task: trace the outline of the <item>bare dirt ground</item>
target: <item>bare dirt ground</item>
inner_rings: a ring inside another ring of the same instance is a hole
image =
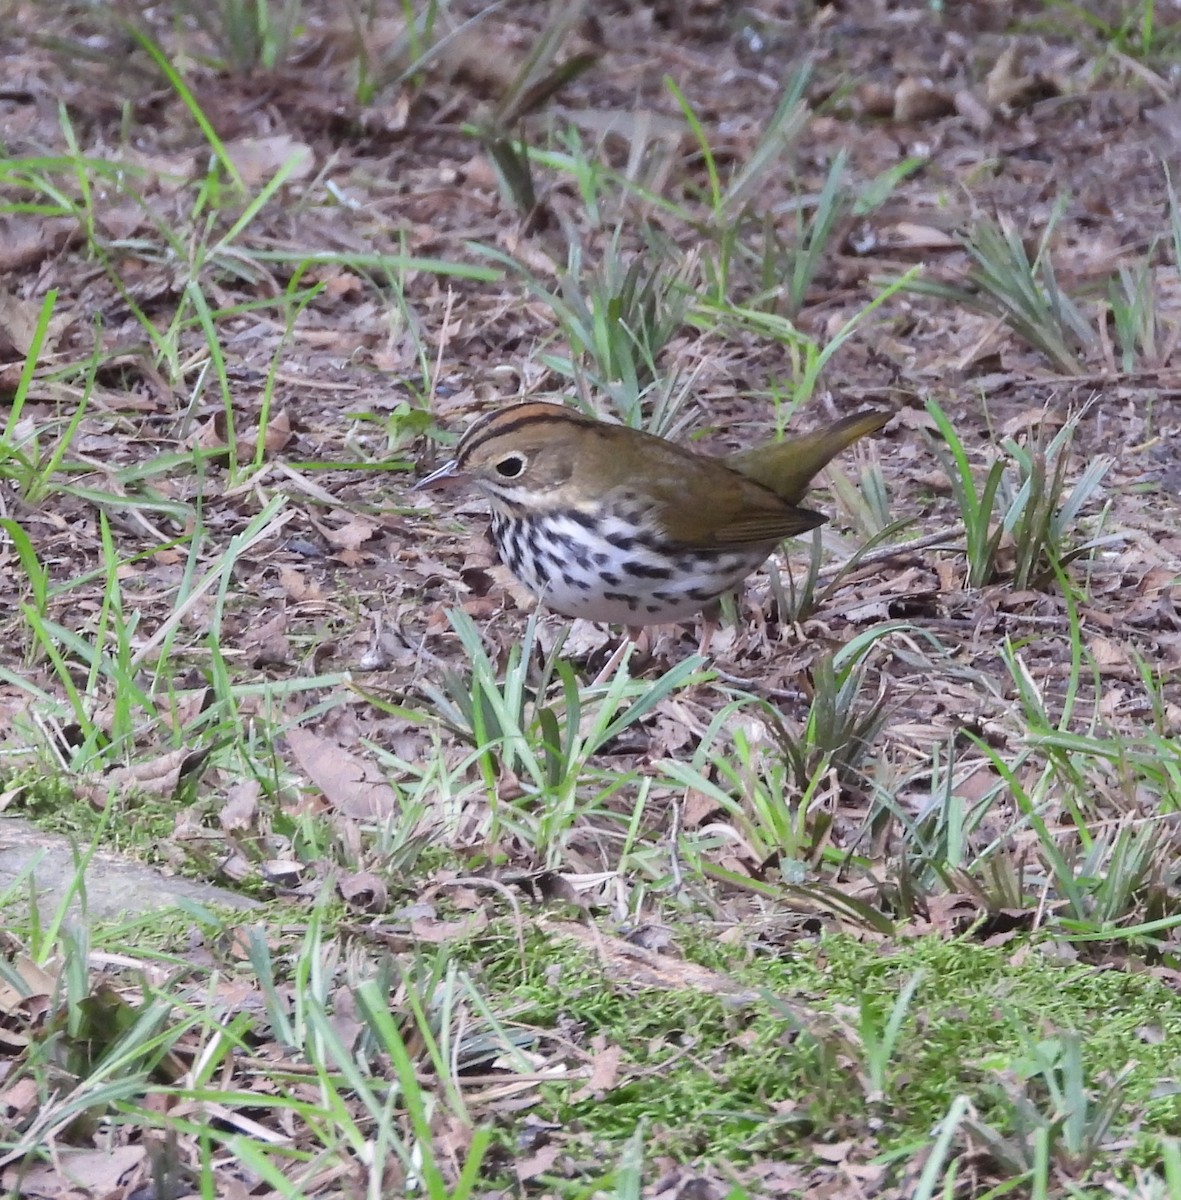
[[[176,612],[178,588],[216,563],[277,495],[287,499],[258,540],[236,548],[228,601],[217,611],[219,657],[234,680],[275,684],[280,718],[291,723],[356,680],[356,695],[305,722],[318,736],[363,758],[362,740],[414,763],[438,752],[457,763],[468,748],[411,719],[424,681],[465,662],[446,610],[464,609],[498,661],[520,640],[530,602],[493,562],[477,499],[441,507],[408,495],[408,485],[446,452],[437,445],[482,412],[524,397],[573,394],[553,359],[568,355],[554,310],[478,245],[513,256],[552,288],[576,241],[588,270],[603,257],[615,226],[595,221],[572,175],[539,166],[537,210],[526,220],[503,197],[489,153],[468,127],[503,93],[547,20],[543,4],[504,4],[413,79],[358,100],[354,31],[346,5],[310,4],[291,59],[273,70],[219,71],[193,22],[162,7],[123,15],[149,30],[192,89],[187,99],[129,31],[92,7],[11,1],[4,12],[0,130],[8,165],[0,192],[0,425],[16,392],[44,296],[58,296],[15,434],[41,466],[85,395],[64,464],[50,463],[44,487],[0,470],[0,515],[19,525],[51,585],[44,616],[66,629],[92,628],[104,612],[113,542],[124,615],[136,614],[135,647],[164,630],[181,631],[168,720],[145,730],[124,757],[157,764],[168,793],[193,766],[183,732],[206,698],[217,586]],[[791,239],[797,210],[820,195],[835,155],[847,153],[849,186],[859,191],[912,160],[882,202],[842,217],[793,324],[823,345],[889,281],[920,265],[925,279],[963,285],[971,265],[958,236],[984,219],[1001,219],[1036,249],[1046,230],[1055,279],[1090,322],[1057,362],[995,314],[904,290],[869,315],[829,363],[794,424],[802,429],[870,404],[898,414],[865,453],[885,475],[892,516],[914,520],[889,554],[875,555],[800,625],[780,620],[761,575],[716,643],[717,667],[803,722],[814,662],[886,621],[906,622],[907,633],[873,660],[868,693],[888,695],[891,718],[875,749],[876,777],[904,809],[920,805],[932,751],[969,731],[1003,751],[1019,744],[1027,719],[1006,653],[1017,652],[1053,721],[1070,702],[1082,727],[1099,714],[1113,734],[1177,733],[1181,644],[1181,458],[1178,453],[1181,312],[1167,183],[1181,148],[1181,110],[1171,69],[1117,49],[1094,22],[1118,22],[1121,6],[1090,5],[1091,23],[1067,8],[1028,3],[806,5],[772,1],[755,10],[708,2],[589,5],[566,50],[596,60],[522,127],[542,146],[549,126],[574,128],[621,172],[639,147],[675,213],[652,204],[647,217],[681,256],[697,256],[708,237],[707,168],[665,79],[689,98],[723,172],[748,162],[794,68],[808,63],[811,117],[786,160],[764,174],[748,204]],[[1088,670],[1076,678],[1069,606],[1058,587],[967,586],[958,510],[932,444],[927,398],[939,401],[979,468],[1004,436],[1028,444],[1089,403],[1074,442],[1072,477],[1098,454],[1113,458],[1086,528],[1113,541],[1071,568],[1086,585],[1079,612]],[[659,358],[661,376],[693,380],[683,433],[720,452],[767,438],[800,366],[787,343],[721,319],[684,322]],[[54,661],[32,648],[27,565],[11,536],[0,549],[0,745],[16,752],[34,702],[22,680],[44,691],[47,710],[67,695]],[[151,853],[185,869],[223,859],[206,844],[250,829],[257,810],[215,769],[194,785],[200,802]],[[689,752],[722,703],[704,688],[655,713],[611,759],[622,771]],[[354,819],[379,800],[340,784],[322,746],[278,741],[273,754]],[[1153,297],[1151,328],[1133,354],[1120,344],[1109,282],[1142,267]],[[210,128],[255,196],[285,162],[292,173],[244,224],[210,172]],[[860,823],[869,789],[843,786],[832,795],[833,845]],[[847,559],[863,537],[823,491],[829,556]],[[611,649],[606,632],[579,628],[566,647],[588,680]],[[534,847],[508,837],[495,851],[516,870],[555,866]],[[658,640],[651,673],[692,653],[693,629]],[[365,37],[371,64],[381,65],[401,26],[377,19]],[[118,702],[113,688],[75,669],[75,686],[92,688],[97,725]],[[1110,821],[1137,814],[1137,793],[1113,786]],[[266,890],[268,875],[245,854],[228,873]],[[80,794],[100,808],[117,790],[92,773]],[[736,855],[723,864],[762,883],[771,866]],[[279,890],[312,895],[324,878],[312,870]],[[224,395],[204,322],[216,327],[228,390]],[[282,298],[316,282],[317,294],[294,315]],[[78,745],[69,720],[53,718],[52,739]],[[88,174],[61,164],[72,156],[113,165]],[[1000,779],[982,757],[974,794]],[[864,853],[883,864],[893,852],[885,838]],[[1145,671],[1160,686],[1157,711],[1145,697]],[[639,225],[623,231],[624,252],[640,249]],[[226,465],[230,412],[239,470]],[[242,722],[262,713],[262,700],[242,700]],[[567,622],[544,618],[546,646]],[[490,274],[433,270],[431,259]],[[76,206],[56,204],[47,178]],[[757,291],[753,269],[735,290]]]
[[[1174,116],[1155,75],[1120,61],[1080,28],[1056,31],[1044,8],[962,5],[937,23],[927,10],[861,5],[800,16],[776,10],[758,32],[723,5],[689,6],[677,17],[643,5],[600,13],[579,31],[598,63],[561,94],[563,109],[592,129],[621,113],[673,117],[663,77],[673,75],[713,133],[718,161],[743,161],[775,106],[780,82],[795,63],[813,64],[809,94],[821,108],[792,163],[768,175],[759,208],[790,213],[794,196],[818,193],[835,152],[848,152],[852,178],[869,181],[914,155],[926,165],[898,184],[885,206],[842,230],[796,324],[822,338],[864,307],[874,284],[921,262],[934,277],[960,278],[966,264],[951,235],[980,214],[1003,213],[1034,240],[1061,206],[1051,250],[1059,281],[1070,294],[1092,291],[1167,234],[1165,176]],[[403,283],[419,329],[393,314],[362,272],[311,269],[326,286],[290,333],[265,311],[233,319],[225,344],[234,412],[246,429],[255,421],[281,341],[270,404],[277,454],[316,495],[257,564],[257,605],[220,633],[225,649],[257,656],[256,633],[274,619],[314,637],[331,627],[338,662],[353,666],[374,634],[367,608],[414,646],[444,630],[440,606],[460,601],[504,641],[516,638],[513,604],[479,570],[463,569],[470,545],[452,522],[411,508],[398,475],[331,471],[334,464],[381,456],[411,477],[418,448],[407,437],[385,452],[383,423],[419,392],[424,344],[434,380],[431,414],[452,433],[485,407],[569,387],[537,360],[556,334],[552,312],[512,282],[477,286],[411,270]],[[49,363],[79,362],[94,353],[96,318],[103,350],[91,408],[74,441],[101,488],[108,473],[224,437],[223,403],[211,387],[187,396],[153,362],[132,304],[149,320],[168,323],[185,279],[181,264],[137,255],[138,238],[158,218],[191,229],[190,194],[169,181],[203,169],[204,143],[181,99],[160,81],[132,44],[98,25],[92,60],[20,43],[7,91],[5,135],[10,154],[66,151],[56,101],[64,100],[80,150],[142,167],[151,216],[128,200],[94,206],[127,290],[120,295],[68,219],[9,214],[4,247],[12,387],[31,301],[58,288]],[[1065,376],[992,317],[910,297],[895,299],[840,352],[825,372],[819,406],[838,413],[872,401],[901,411],[878,450],[896,515],[915,515],[920,534],[949,524],[945,482],[916,427],[930,424],[917,408],[931,394],[949,410],[969,447],[984,448],[999,433],[1018,435],[1097,396],[1083,426],[1079,449],[1116,455],[1108,486],[1126,546],[1104,569],[1095,635],[1117,628],[1165,670],[1177,666],[1176,626],[1157,577],[1177,560],[1175,509],[1178,469],[1171,431],[1172,272],[1158,270],[1165,296],[1155,360],[1123,372],[1101,320],[1076,376]],[[347,202],[330,208],[308,195],[266,207],[248,230],[260,248],[471,259],[470,241],[513,250],[535,264],[582,210],[562,180],[543,195],[544,231],[527,236],[500,200],[488,159],[462,128],[535,36],[542,12],[517,4],[480,31],[498,53],[475,61],[459,52],[450,77],[362,108],[350,100],[342,31],[327,10],[300,64],[245,79],[195,74],[194,96],[251,181],[265,179],[291,151],[306,154],[305,181],[329,182]],[[998,639],[1046,629],[1058,612],[1054,596],[960,591],[957,565],[928,554],[889,563],[820,619],[842,639],[841,609],[930,621],[983,670]],[[758,441],[768,430],[767,387],[791,374],[783,345],[717,330],[686,331],[669,346],[667,371],[695,372],[693,428],[718,430],[715,446]],[[55,494],[51,511],[18,512],[56,576],[76,579],[93,567],[98,541],[94,504]],[[733,652],[738,673],[778,685],[801,665],[772,629],[773,649],[740,636]],[[139,562],[126,583],[147,618],[180,571],[180,552]],[[245,280],[221,277],[215,301],[224,307],[282,292],[286,281],[255,261]],[[246,492],[208,496],[203,520],[222,536],[241,528],[254,499]],[[686,194],[702,184],[691,152],[679,158],[669,190]],[[29,419],[58,410],[64,395],[47,384],[35,389]],[[159,528],[120,528],[121,549],[155,548]],[[940,704],[921,680],[910,716],[926,724]],[[162,480],[164,497],[187,502],[199,482]],[[84,36],[84,13],[57,13],[64,38]],[[942,115],[899,121],[892,109],[907,105]],[[293,486],[281,467],[254,486]],[[7,573],[10,612],[19,599],[19,574]],[[77,588],[70,595],[80,617],[89,603]],[[112,88],[110,56],[126,65]]]

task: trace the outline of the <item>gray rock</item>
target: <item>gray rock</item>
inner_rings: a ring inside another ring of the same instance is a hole
[[[257,908],[259,902],[219,887],[161,873],[155,869],[99,849],[88,861],[84,883],[85,910],[80,895],[73,896],[69,910],[75,915],[84,911],[92,918],[105,919],[172,907],[181,899],[239,909]],[[0,816],[0,911],[12,915],[28,908],[29,898],[28,872],[32,874],[38,895],[38,906],[43,920],[52,916],[77,879],[76,857],[84,859],[87,849],[63,836],[45,832],[16,817]]]

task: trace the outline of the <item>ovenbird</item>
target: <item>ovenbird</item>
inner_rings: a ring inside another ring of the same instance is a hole
[[[415,485],[415,491],[466,479],[490,501],[493,537],[501,558],[514,575],[552,609],[567,616],[636,627],[678,621],[702,611],[760,566],[780,542],[824,523],[826,517],[798,505],[816,475],[840,450],[886,424],[891,414],[873,410],[853,414],[817,432],[721,457],[707,456],[634,428],[599,421],[555,403],[527,402],[480,417],[463,433],[454,458]]]

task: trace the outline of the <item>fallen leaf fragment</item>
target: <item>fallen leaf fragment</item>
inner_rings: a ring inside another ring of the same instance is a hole
[[[113,770],[86,783],[78,790],[97,808],[104,808],[112,795],[125,792],[156,797],[171,797],[175,794],[181,782],[200,770],[208,756],[209,750],[181,747],[149,760]]]
[[[219,821],[224,831],[231,832],[242,832],[250,830],[254,827],[258,813],[258,800],[261,794],[261,786],[256,779],[245,779],[235,783],[229,788],[226,801],[219,814]]]
[[[268,180],[289,161],[292,165],[287,176],[288,181],[307,178],[315,167],[315,155],[310,146],[286,134],[260,138],[244,138],[225,144],[227,155],[237,168],[247,186],[253,189]]]
[[[285,612],[280,611],[252,632],[246,640],[245,647],[250,653],[252,666],[257,669],[267,666],[286,666],[291,660],[291,647],[286,635],[287,618]]]
[[[918,122],[931,120],[946,116],[955,111],[954,97],[947,91],[925,80],[908,77],[899,82],[895,89],[893,105],[895,119],[904,122]]]
[[[385,882],[375,873],[367,871],[351,872],[339,880],[338,889],[343,899],[353,908],[372,913],[384,912],[388,907],[389,895]]]
[[[514,1166],[516,1177],[520,1183],[525,1183],[541,1175],[549,1173],[552,1169],[562,1151],[562,1146],[556,1142],[543,1146],[537,1151],[525,1158],[518,1160]]]
[[[593,1061],[591,1078],[568,1099],[571,1104],[590,1099],[600,1099],[619,1084],[619,1069],[622,1058],[622,1049],[617,1045],[608,1045],[604,1035],[598,1034],[592,1038]]]
[[[143,1145],[127,1145],[101,1150],[78,1150],[57,1145],[51,1162],[29,1167],[27,1163],[19,1170],[19,1192],[11,1192],[29,1200],[64,1200],[68,1197],[101,1197],[122,1195],[132,1172],[146,1163],[147,1150]],[[4,1172],[5,1183],[9,1186],[18,1182],[15,1165]]]
[[[397,795],[374,766],[329,739],[307,730],[297,729],[288,732],[287,741],[299,765],[328,801],[345,815],[362,820],[385,820],[397,810]]]

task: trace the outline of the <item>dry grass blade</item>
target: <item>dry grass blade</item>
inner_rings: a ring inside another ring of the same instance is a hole
[[[1097,346],[1097,333],[1074,301],[1058,285],[1049,250],[1054,221],[1047,226],[1036,254],[1031,259],[1023,238],[1011,220],[993,221],[981,218],[962,241],[974,264],[962,286],[921,278],[909,283],[909,290],[962,305],[1000,318],[1030,345],[1042,351],[1056,369],[1068,376],[1082,376],[1087,369],[1080,355]]]

